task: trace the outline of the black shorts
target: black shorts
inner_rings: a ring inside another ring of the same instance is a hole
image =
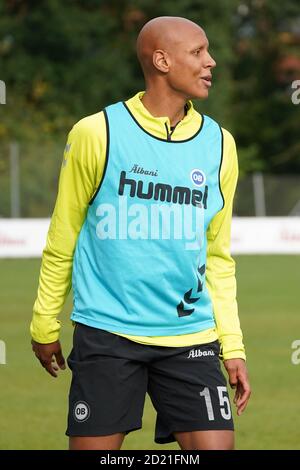
[[[225,379],[220,366],[218,341],[205,344],[185,347],[165,347],[140,344],[104,330],[93,328],[77,323],[75,327],[73,348],[68,359],[68,364],[73,374],[69,400],[68,428],[66,432],[67,436],[94,436],[109,435],[122,432],[126,434],[142,427],[142,419],[146,392],[148,392],[157,413],[155,435],[154,439],[156,443],[166,443],[176,441],[172,432],[204,430],[233,430],[233,422]]]

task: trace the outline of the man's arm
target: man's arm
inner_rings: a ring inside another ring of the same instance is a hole
[[[54,356],[59,367],[65,365],[58,339],[60,327],[60,322],[57,318],[62,309],[71,288],[73,257],[78,236],[85,219],[88,205],[100,182],[105,161],[106,143],[106,135],[105,120],[102,112],[79,121],[70,132],[65,150],[59,181],[59,186],[57,198],[48,233],[46,246],[43,252],[37,297],[34,304],[32,321],[30,327],[33,350],[43,366],[51,375],[56,376],[57,365],[52,362]]]
[[[224,207],[214,218],[210,224],[207,234],[208,239],[206,281],[212,299],[217,331],[221,347],[221,356],[229,376],[229,382],[232,387],[237,389],[234,401],[238,408],[238,415],[243,411],[250,396],[250,388],[245,361],[245,352],[238,314],[236,295],[235,263],[230,253],[231,226],[233,201],[238,175],[238,166],[236,148],[234,140],[230,133],[223,129],[224,143],[223,159],[220,176],[220,184],[224,200]]]

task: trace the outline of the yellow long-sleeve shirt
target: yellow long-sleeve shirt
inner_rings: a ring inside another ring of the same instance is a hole
[[[51,343],[59,338],[60,322],[57,318],[61,311],[71,287],[73,259],[77,239],[85,219],[89,203],[98,188],[103,176],[106,154],[106,126],[103,111],[83,119],[76,124],[69,134],[60,175],[58,195],[48,234],[46,246],[43,253],[37,299],[34,304],[31,333],[34,340],[41,343]],[[234,139],[228,131],[223,128],[223,156],[220,174],[220,185],[224,200],[224,208],[212,219],[207,232],[207,254],[206,281],[213,305],[216,328],[212,328],[196,333],[172,336],[135,336],[122,334],[125,338],[145,344],[164,346],[184,346],[202,344],[218,339],[221,343],[223,359],[238,358],[246,358],[238,316],[236,296],[235,264],[230,254],[230,236],[233,199],[237,181],[238,169],[236,149]],[[142,91],[126,102],[129,109],[140,125],[150,133],[162,139],[166,139],[166,125],[170,134],[170,122],[168,117],[153,117],[141,103]],[[172,134],[172,140],[184,140],[194,135],[201,125],[202,117],[189,101],[187,115],[175,128]]]

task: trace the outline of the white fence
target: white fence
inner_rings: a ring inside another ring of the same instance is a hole
[[[234,217],[232,227],[232,254],[300,254],[300,217]],[[0,219],[0,258],[23,258],[40,257],[45,244],[47,232],[49,225],[50,219]]]

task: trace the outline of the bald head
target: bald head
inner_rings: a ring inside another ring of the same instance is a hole
[[[146,23],[140,32],[137,39],[137,55],[145,76],[146,77],[159,71],[155,65],[154,55],[155,51],[172,51],[177,46],[185,40],[187,36],[200,31],[205,34],[202,28],[193,22],[185,18],[164,16],[155,18]]]

